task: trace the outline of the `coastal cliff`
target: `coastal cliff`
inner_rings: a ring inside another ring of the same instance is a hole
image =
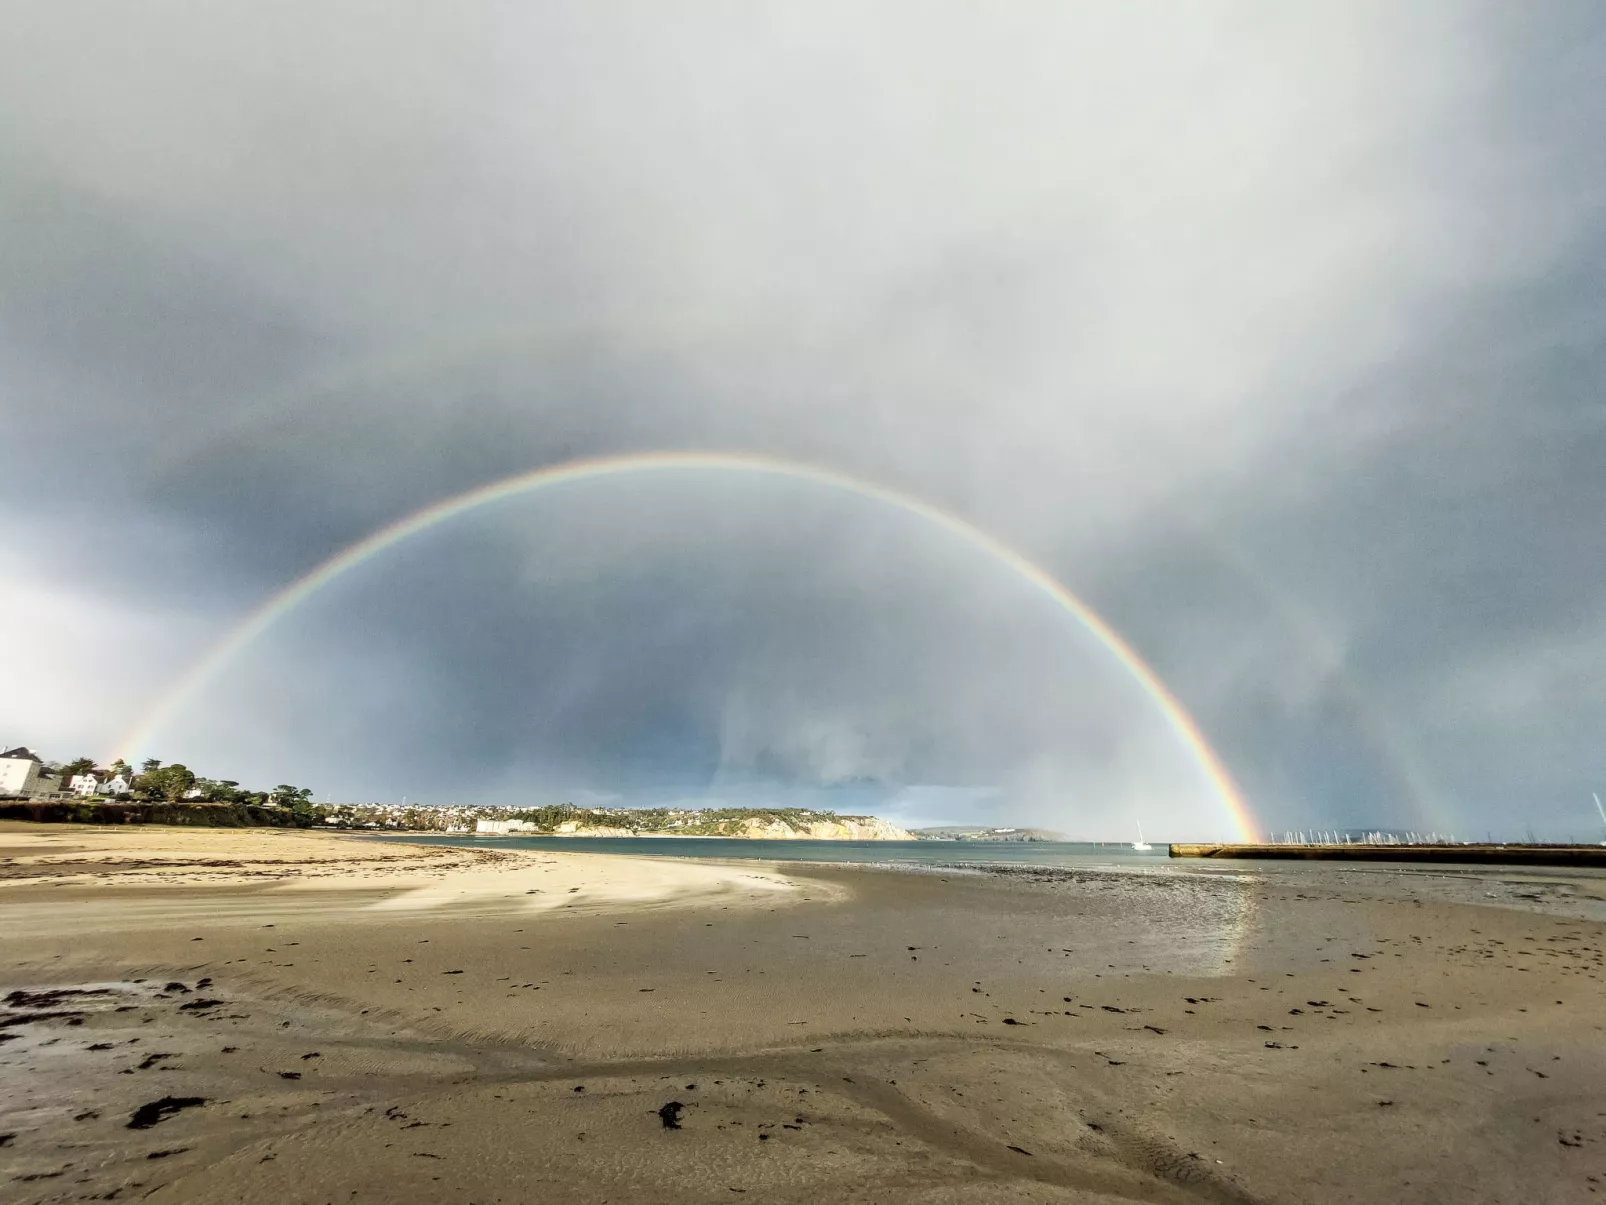
[[[537,835],[591,837],[712,837],[777,840],[915,841],[914,834],[877,817],[795,808],[639,809],[574,808],[571,804],[513,812],[504,831]]]
[[[721,837],[743,839],[781,840],[904,841],[916,839],[911,833],[877,817],[869,816],[836,816],[792,821],[776,815],[706,820],[696,825],[659,829],[634,829],[612,825],[586,825],[573,821],[560,824],[547,835],[587,837]]]
[[[778,818],[767,820],[755,817],[731,823],[728,830],[717,835],[760,839],[838,840],[859,841],[894,841],[915,839],[910,833],[874,816],[837,816],[801,822],[791,822]]]

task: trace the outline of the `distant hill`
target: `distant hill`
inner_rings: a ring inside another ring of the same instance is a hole
[[[963,826],[940,826],[909,830],[916,839],[925,840],[978,841],[995,842],[1061,842],[1069,840],[1064,834],[1038,828]]]

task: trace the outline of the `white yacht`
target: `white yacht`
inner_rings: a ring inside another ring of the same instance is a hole
[[[1138,834],[1138,839],[1132,843],[1131,848],[1136,852],[1146,852],[1151,851],[1153,847],[1145,841],[1142,831],[1140,822],[1137,822]]]

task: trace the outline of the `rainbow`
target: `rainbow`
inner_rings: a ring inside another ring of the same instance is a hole
[[[343,574],[409,538],[473,510],[550,487],[606,477],[655,472],[721,471],[763,474],[813,483],[878,502],[928,521],[1007,566],[1068,613],[1109,651],[1155,704],[1209,784],[1239,840],[1256,841],[1259,831],[1240,789],[1195,722],[1154,671],[1106,621],[1046,571],[1009,546],[965,520],[916,497],[827,468],[748,454],[661,451],[572,461],[545,467],[490,483],[426,507],[376,531],[334,555],[262,603],[226,635],[164,693],[136,727],[119,742],[117,755],[131,761],[175,713],[228,663],[290,611]]]

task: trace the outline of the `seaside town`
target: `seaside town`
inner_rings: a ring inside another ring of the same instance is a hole
[[[917,839],[916,835],[872,816],[847,816],[824,810],[801,808],[582,807],[567,803],[541,806],[314,802],[311,789],[282,783],[269,790],[243,789],[237,780],[200,777],[183,764],[146,758],[137,770],[121,759],[103,767],[87,756],[65,763],[49,762],[24,745],[0,752],[0,818],[115,824],[149,822],[228,827],[264,826],[495,835],[525,834],[622,837],[643,835],[874,840]]]

